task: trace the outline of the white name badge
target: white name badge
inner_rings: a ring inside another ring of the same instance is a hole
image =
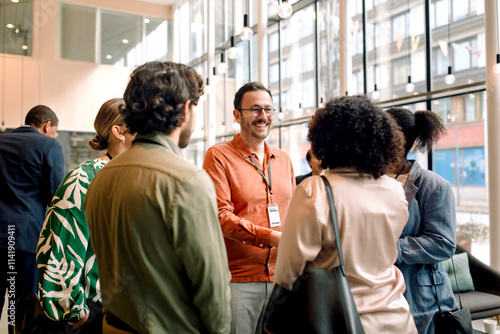
[[[281,226],[279,210],[277,204],[269,204],[267,208],[269,217],[270,225],[272,227],[274,227]]]

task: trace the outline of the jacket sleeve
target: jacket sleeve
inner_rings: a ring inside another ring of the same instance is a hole
[[[440,262],[452,257],[454,253],[456,245],[456,217],[454,196],[450,184],[445,180],[425,178],[420,186],[416,196],[412,201],[415,207],[410,209],[410,220],[414,219],[419,226],[419,235],[415,236],[410,235],[403,237],[398,240],[398,258],[396,264],[402,263],[411,264],[427,264]]]
[[[64,159],[61,144],[55,139],[44,158],[42,182],[42,186],[41,190],[42,194],[42,200],[44,204],[48,206],[51,202],[52,198],[56,192],[64,177]]]
[[[230,308],[230,291],[229,284],[231,277],[228,267],[227,255],[219,223],[217,218],[214,186],[208,175],[203,171],[199,171],[186,181],[178,192],[173,202],[169,205],[173,213],[173,234],[174,246],[179,257],[184,266],[188,278],[190,282],[193,295],[194,303],[199,310],[200,318],[205,328],[208,333],[229,333],[231,317]]]
[[[233,195],[231,191],[230,182],[226,168],[228,168],[220,155],[216,154],[213,148],[207,151],[203,165],[203,167],[212,179],[215,186],[217,199],[219,221],[222,229],[223,236],[234,241],[243,242],[247,245],[261,247],[268,247],[269,237],[273,230],[268,228],[257,225],[250,221],[237,216],[234,212],[234,204],[232,200]]]
[[[83,200],[90,182],[88,173],[93,173],[90,167],[84,169],[80,166],[68,174],[54,196],[43,226],[37,248],[36,260],[38,265],[39,283],[41,294],[41,302],[46,314],[53,320],[66,320],[77,321],[83,317],[89,310],[86,304],[85,283],[87,279],[87,271],[94,265],[95,254],[86,263],[86,256],[89,245],[89,232],[83,207]]]

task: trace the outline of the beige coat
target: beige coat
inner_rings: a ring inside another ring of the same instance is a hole
[[[400,183],[386,176],[375,179],[369,175],[361,176],[356,172],[338,169],[326,174],[331,184],[338,218],[345,264],[352,293],[366,333],[417,333],[415,325],[410,313],[409,306],[403,295],[405,285],[403,277],[398,268],[394,266],[397,256],[396,244],[408,218],[408,206]],[[307,261],[310,269],[319,268],[333,268],[339,264],[325,187],[321,177],[315,176],[303,181],[294,193],[278,250],[278,256],[275,277],[275,282],[290,290],[294,282],[303,272]]]

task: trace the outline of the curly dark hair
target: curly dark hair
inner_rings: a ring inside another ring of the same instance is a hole
[[[446,133],[446,129],[442,123],[438,115],[432,111],[424,110],[413,113],[409,110],[405,108],[390,108],[385,110],[399,125],[406,139],[405,153],[407,154],[416,143],[416,149],[421,151],[430,150],[432,146],[442,135]]]
[[[181,126],[184,116],[184,105],[189,100],[193,105],[197,105],[200,97],[204,91],[204,82],[198,73],[193,69],[183,64],[168,62],[151,61],[133,70],[124,95],[126,106],[123,112],[126,123],[131,132],[145,135],[157,132],[162,132],[168,135],[177,127]]]
[[[361,95],[334,98],[327,102],[324,107],[318,109],[310,121],[308,139],[311,143],[313,154],[322,161],[322,167],[331,169],[341,167],[355,168],[359,173],[372,175],[375,179],[386,173],[388,167],[397,162],[404,150],[404,139],[395,122],[377,106],[372,103],[368,97]]]

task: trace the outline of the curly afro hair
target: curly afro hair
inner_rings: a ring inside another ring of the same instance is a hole
[[[404,134],[406,141],[405,153],[407,154],[412,148],[415,143],[416,145],[416,149],[421,151],[430,150],[432,146],[442,135],[446,133],[446,129],[437,114],[431,111],[424,110],[413,113],[409,110],[405,108],[390,108],[385,111],[397,122]]]
[[[404,138],[396,123],[388,115],[384,113],[365,96],[357,95],[334,98],[327,102],[324,107],[318,109],[309,123],[309,130],[308,139],[311,143],[313,154],[322,161],[322,167],[332,169],[342,167],[355,168],[360,174],[371,174],[375,179],[386,173],[388,167],[397,162],[404,149]]]
[[[199,74],[193,69],[183,64],[153,61],[136,68],[132,73],[124,95],[126,106],[123,112],[126,123],[131,132],[145,135],[157,132],[162,132],[168,135],[177,127],[181,126],[184,115],[184,105],[188,100],[196,106],[204,90],[204,84]]]

